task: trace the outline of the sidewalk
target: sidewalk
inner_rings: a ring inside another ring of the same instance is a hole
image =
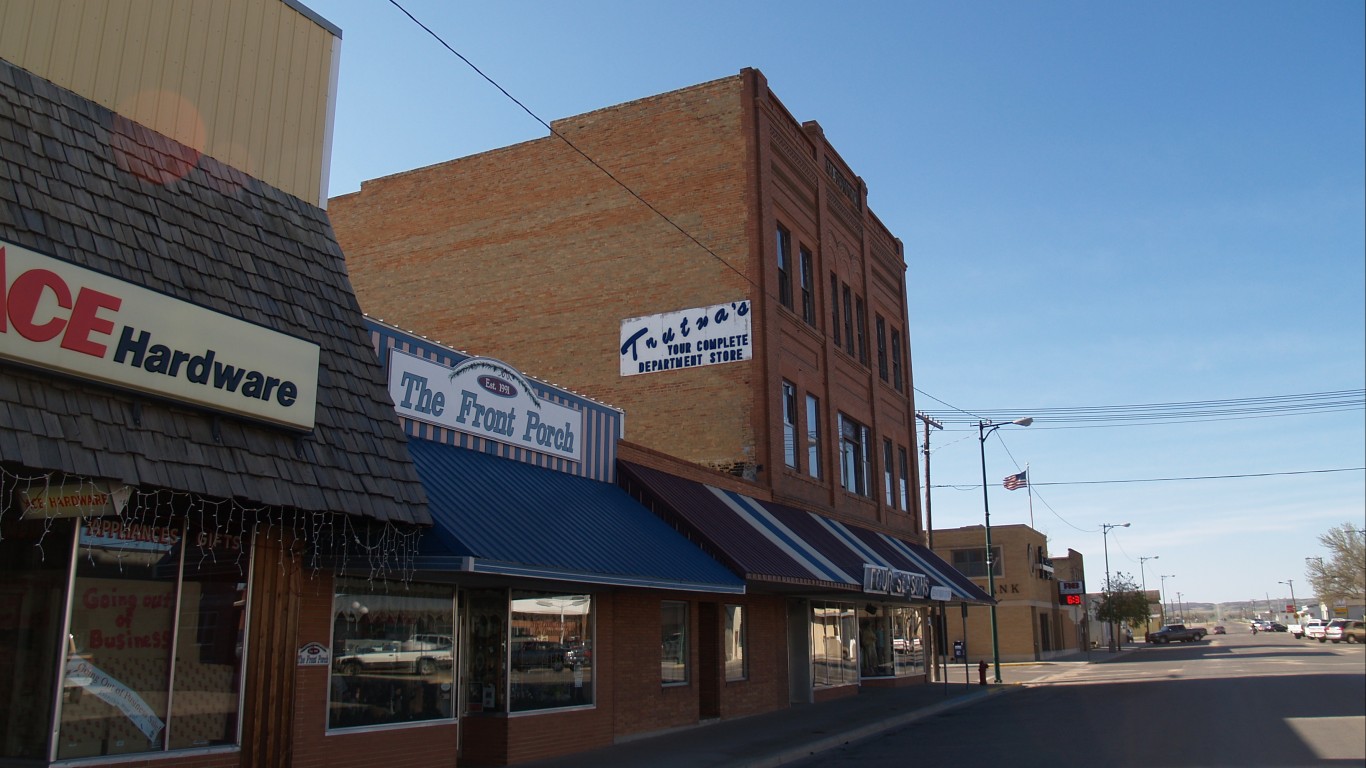
[[[1038,662],[1002,664],[1002,684],[977,685],[977,666],[969,665],[971,684],[964,685],[962,666],[951,667],[948,681],[898,688],[863,687],[857,695],[819,704],[794,705],[787,709],[743,718],[712,722],[628,741],[597,750],[523,764],[524,768],[578,768],[589,765],[599,768],[774,768],[947,711],[970,706],[994,695],[1016,690],[1020,684],[1037,680],[1076,666],[1111,661],[1135,650],[1142,645],[1128,645],[1116,654],[1103,649],[1081,652]]]

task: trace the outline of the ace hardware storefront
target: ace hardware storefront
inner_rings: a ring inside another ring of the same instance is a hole
[[[401,584],[429,520],[425,494],[406,450],[325,212],[0,58],[0,564],[0,764],[231,766],[287,765],[309,753],[339,765],[370,765],[393,748],[377,739],[324,744],[323,697],[308,689],[308,619],[330,614],[334,569],[371,584]]]

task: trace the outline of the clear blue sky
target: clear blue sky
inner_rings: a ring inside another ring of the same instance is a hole
[[[758,67],[797,120],[814,120],[868,187],[871,208],[905,244],[916,407],[939,414],[1221,400],[1366,388],[1366,5],[1357,0],[1311,2],[858,2],[491,2],[403,1],[404,6],[546,122]],[[1032,518],[1057,555],[1072,547],[1086,555],[1088,588],[1101,589],[1107,540],[1111,568],[1157,589],[1165,573],[1168,600],[1223,601],[1289,597],[1310,602],[1303,558],[1325,555],[1316,536],[1345,521],[1366,528],[1366,473],[1357,471],[1201,480],[1166,479],[1366,467],[1366,418],[1359,407],[1341,412],[1081,429],[1052,427],[1042,416],[1031,428],[1004,428],[986,442],[993,525],[1030,522],[1029,494],[1002,490],[999,479],[1028,465],[1036,488]],[[548,131],[384,0],[304,0],[344,32],[331,185],[333,195],[357,190],[361,181],[544,136]],[[983,520],[977,431],[960,425],[931,435],[934,527],[977,525]],[[1131,522],[1103,539],[1100,525]]]

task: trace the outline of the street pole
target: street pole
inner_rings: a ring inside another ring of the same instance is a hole
[[[1289,579],[1279,583],[1288,585],[1291,591],[1292,605],[1294,609],[1294,614],[1295,620],[1293,623],[1299,624],[1299,609],[1297,600],[1295,597],[1293,586],[1293,579]]]
[[[1117,628],[1114,619],[1114,611],[1112,599],[1110,571],[1108,560],[1108,531],[1113,528],[1120,527],[1130,527],[1130,522],[1121,524],[1102,524],[1106,579],[1105,584],[1105,604],[1109,617],[1108,625],[1110,630],[1109,649],[1112,653],[1117,651]]]
[[[1154,556],[1144,557],[1140,556],[1140,562],[1143,593],[1145,605],[1145,639],[1148,632],[1150,632],[1150,615],[1151,611],[1148,607],[1146,591],[1146,577],[1144,567],[1147,560],[1151,560],[1160,559],[1160,556]]]
[[[1006,423],[996,424],[986,420],[979,420],[979,442],[983,488],[985,543],[985,559],[990,595],[993,602],[989,605],[992,644],[994,683],[1001,683],[999,644],[997,621],[997,605],[994,578],[994,565],[992,553],[988,485],[986,472],[985,441],[990,434]],[[1008,423],[1027,427],[1034,421],[1031,417],[1025,417]]]
[[[924,466],[924,488],[925,528],[927,539],[927,547],[933,552],[933,532],[931,506],[930,465],[930,426],[941,429],[943,424],[928,415],[917,411],[914,416],[924,422],[924,440],[923,444]],[[942,676],[947,682],[947,668],[939,670],[939,655],[935,652],[941,638],[933,629],[932,620],[929,654],[934,666],[933,674]],[[943,605],[941,600],[940,608],[942,614]],[[946,627],[943,637],[947,638]],[[941,625],[943,620],[941,616]]]
[[[1165,598],[1165,578],[1175,578],[1175,575],[1160,575],[1161,583],[1161,592],[1160,596],[1162,601],[1163,619],[1163,625],[1170,623],[1169,618],[1169,608]]]

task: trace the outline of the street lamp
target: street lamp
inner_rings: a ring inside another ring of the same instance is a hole
[[[1117,651],[1117,643],[1116,628],[1114,620],[1114,611],[1112,599],[1110,573],[1108,561],[1108,533],[1112,528],[1123,527],[1130,527],[1130,522],[1121,524],[1102,524],[1106,579],[1105,584],[1105,603],[1110,614],[1110,633],[1109,648],[1111,652]]]
[[[1293,579],[1288,579],[1277,583],[1288,585],[1290,589],[1292,600],[1292,606],[1294,611],[1295,621],[1294,623],[1299,623],[1298,617],[1299,611],[1297,600],[1296,600],[1293,587]]]
[[[1146,585],[1146,576],[1144,570],[1144,564],[1149,560],[1160,559],[1160,556],[1150,556],[1146,557],[1140,556],[1140,563],[1143,593],[1145,604],[1145,636],[1150,629],[1150,610],[1147,606]]]
[[[1175,578],[1175,575],[1169,575],[1160,575],[1161,583],[1161,595],[1160,595],[1163,605],[1163,623],[1165,624],[1169,623],[1168,609],[1165,597],[1165,578]]]
[[[1007,423],[995,423],[989,420],[979,420],[979,445],[981,461],[983,489],[985,532],[985,559],[989,585],[989,592],[993,601],[990,605],[990,615],[994,676],[994,683],[1002,683],[1000,667],[995,588],[994,587],[994,567],[992,553],[991,533],[985,453],[985,441],[990,434],[1001,427],[1010,424],[1027,427],[1033,423],[1032,417],[1023,417]]]

